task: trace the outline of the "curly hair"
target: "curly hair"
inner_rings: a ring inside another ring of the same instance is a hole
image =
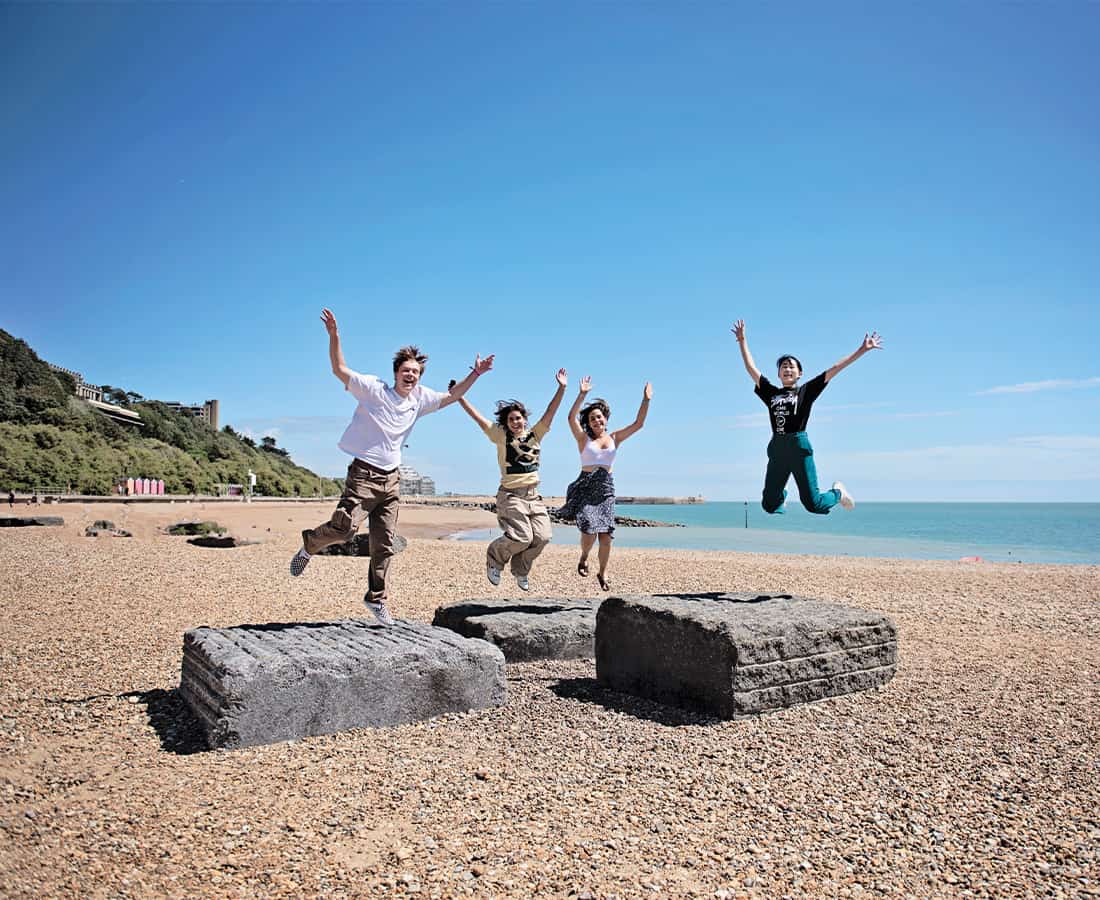
[[[601,398],[595,398],[592,402],[583,407],[578,414],[578,418],[581,425],[586,434],[591,438],[595,437],[589,425],[589,416],[593,410],[599,409],[603,413],[605,420],[610,420],[610,410],[609,406],[605,400]]]
[[[413,345],[409,345],[400,348],[395,354],[393,361],[393,372],[396,375],[401,365],[408,361],[415,361],[419,364],[422,375],[426,367],[426,363],[429,357],[421,352],[417,346]]]
[[[519,411],[526,421],[529,417],[529,413],[523,403],[515,399],[497,401],[495,415],[497,422],[501,428],[507,430],[508,424],[507,422],[509,414],[513,411]]]

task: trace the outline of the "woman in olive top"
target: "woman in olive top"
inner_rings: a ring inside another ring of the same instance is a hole
[[[562,401],[567,381],[566,369],[560,369],[556,376],[558,387],[545,412],[532,429],[528,427],[528,411],[519,400],[498,401],[494,423],[485,418],[463,397],[459,403],[496,446],[501,475],[496,501],[496,511],[502,535],[490,544],[487,551],[486,569],[488,580],[498,586],[504,567],[509,563],[518,585],[524,592],[529,589],[528,577],[534,562],[551,538],[551,526],[548,513],[538,492],[540,446]]]
[[[813,452],[806,430],[812,404],[839,372],[871,350],[881,348],[881,337],[875,332],[867,333],[858,349],[803,385],[797,385],[802,373],[801,363],[794,356],[784,355],[777,360],[778,378],[782,386],[773,385],[757,368],[748,347],[745,320],[737,320],[732,329],[738,342],[745,367],[756,386],[754,391],[768,407],[773,434],[767,450],[768,462],[762,496],[762,506],[767,513],[782,513],[786,495],[785,485],[793,473],[802,505],[811,513],[826,514],[838,503],[845,509],[854,509],[855,502],[841,481],[834,482],[830,491],[819,492]]]

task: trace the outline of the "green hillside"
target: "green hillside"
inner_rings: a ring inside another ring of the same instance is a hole
[[[72,378],[49,368],[26,343],[0,329],[0,489],[30,490],[38,486],[55,486],[86,494],[110,494],[119,478],[128,476],[164,479],[166,493],[214,494],[219,483],[246,483],[249,469],[257,475],[256,492],[270,496],[315,496],[322,485],[326,496],[340,492],[342,485],[295,464],[271,437],[258,444],[228,427],[216,432],[201,421],[177,412],[156,401],[143,401],[135,394],[112,388],[112,398],[138,413],[145,424],[141,429],[115,423],[75,396]]]

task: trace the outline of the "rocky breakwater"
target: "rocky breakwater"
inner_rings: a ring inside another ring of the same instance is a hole
[[[434,501],[430,503],[421,499],[418,505],[425,505],[484,510],[496,514],[496,503],[492,501],[481,501],[453,499]],[[675,523],[632,517],[616,515],[616,525],[624,527],[686,527],[681,523]],[[574,520],[560,515],[557,508],[548,507],[548,512],[553,523],[558,524],[573,524]]]
[[[673,523],[625,516],[615,515],[616,526],[627,527],[686,527],[680,523]],[[556,508],[548,510],[552,522],[556,524],[574,524],[574,519],[561,516]]]

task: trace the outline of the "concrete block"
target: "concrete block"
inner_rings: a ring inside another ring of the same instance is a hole
[[[441,714],[503,705],[507,696],[502,651],[487,642],[464,638],[452,631],[402,620],[390,628],[355,619],[331,622],[246,625],[228,628],[199,627],[185,633],[180,693],[202,724],[210,748],[236,748],[331,733],[354,728],[390,726],[429,718]]]
[[[567,600],[525,597],[521,599],[481,599],[440,607],[435,612],[433,624],[453,630],[467,637],[484,639],[500,647],[508,663],[545,659],[593,658],[597,607],[601,601],[583,600]]]
[[[885,684],[895,673],[897,662],[897,631],[892,621],[879,613],[783,594],[713,594],[608,597],[598,611],[595,636],[597,679],[611,689],[724,718],[748,716]]]

